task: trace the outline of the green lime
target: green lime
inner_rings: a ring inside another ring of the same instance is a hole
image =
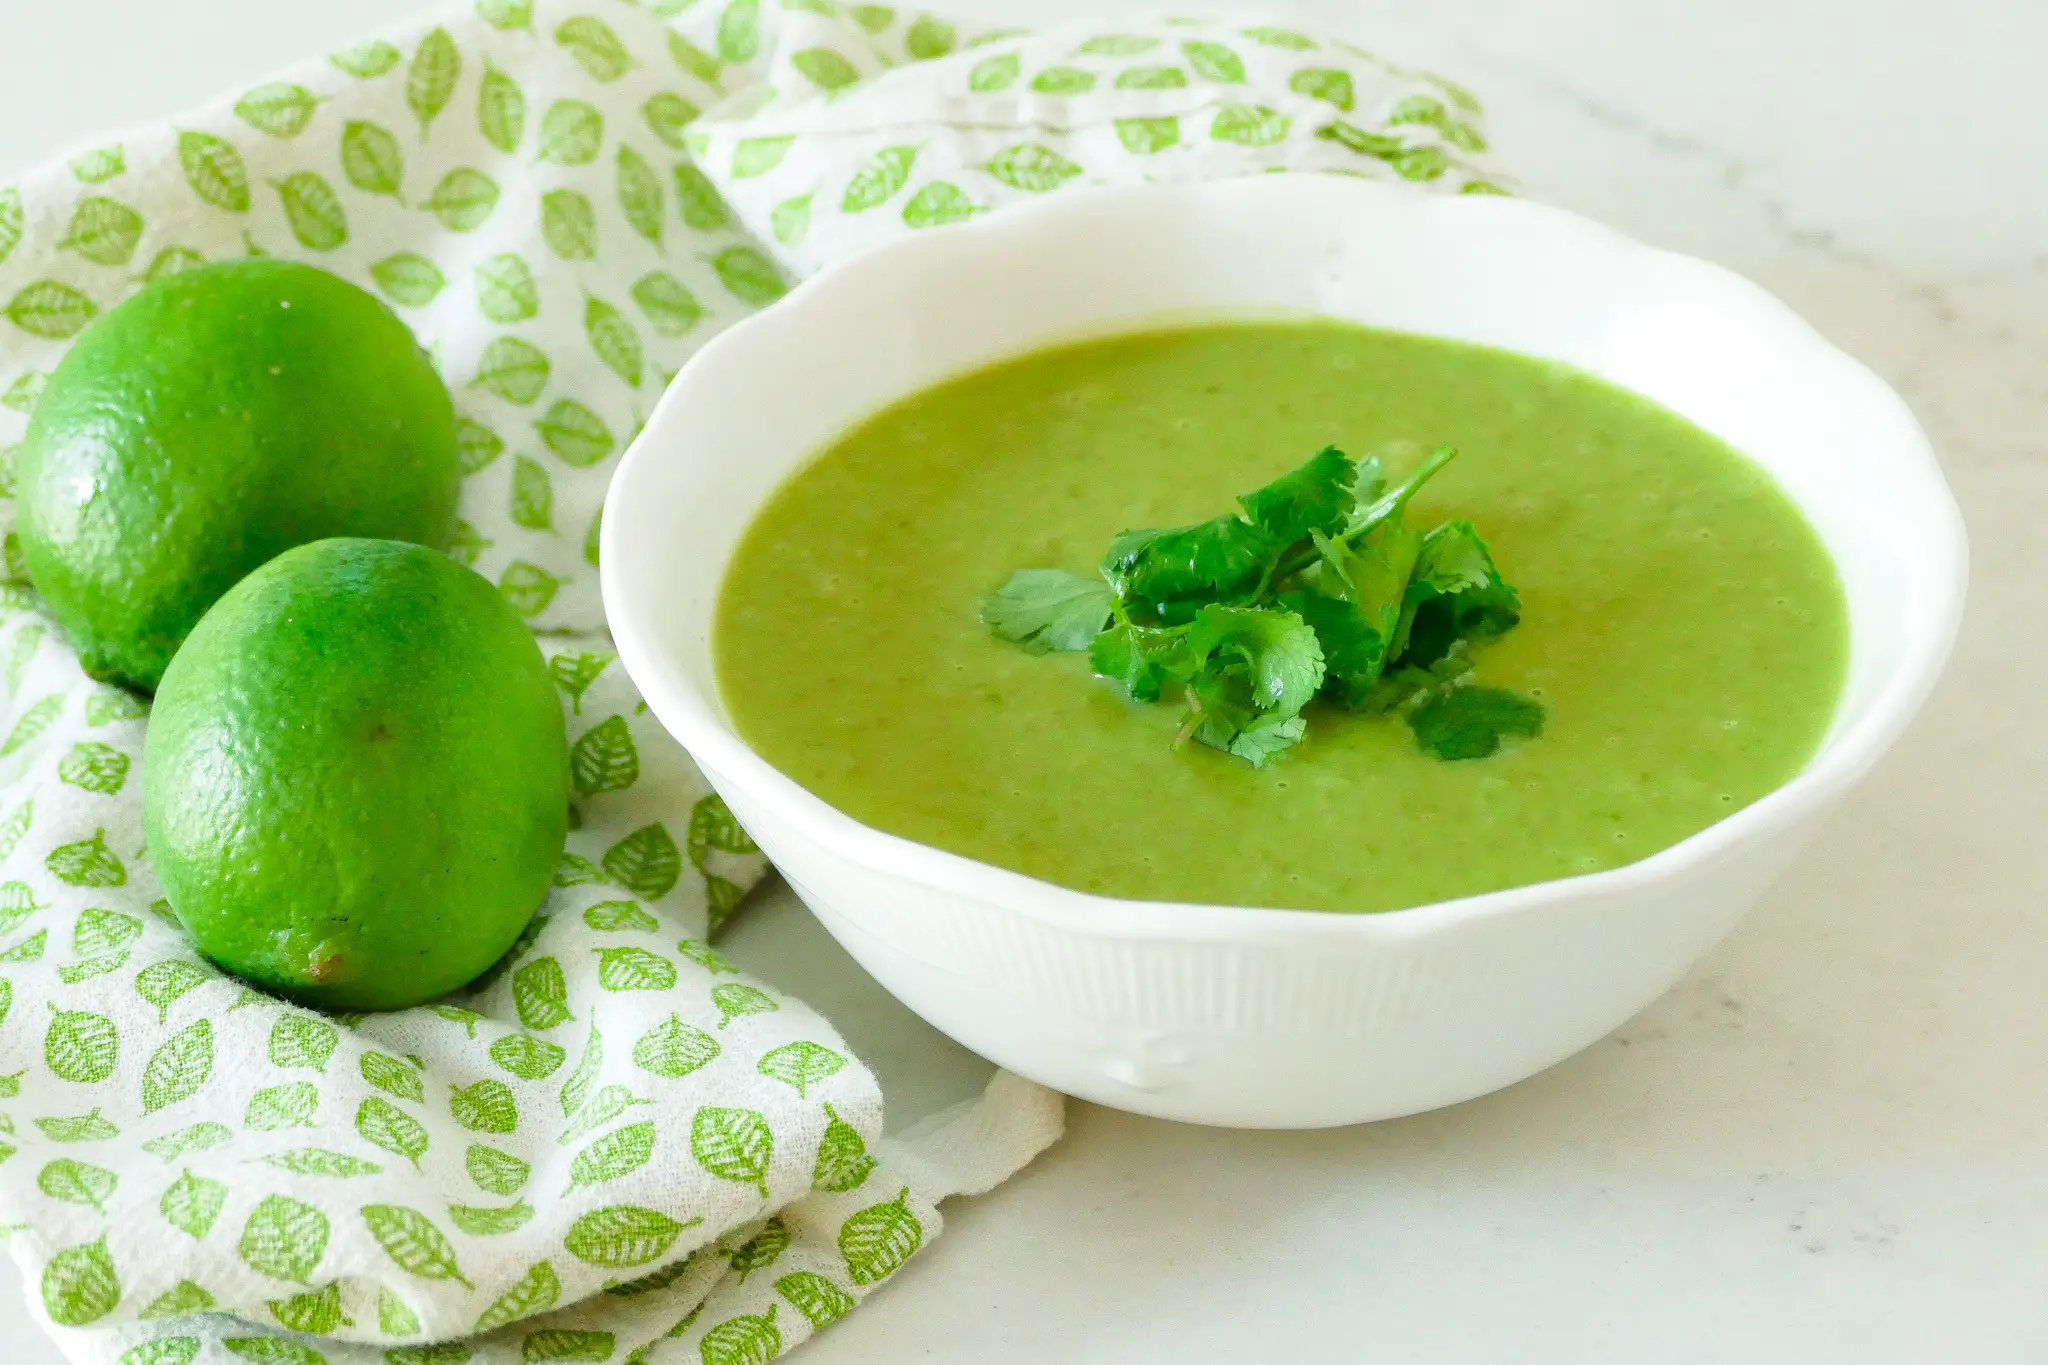
[[[163,675],[146,736],[143,815],[150,856],[171,906],[207,957],[254,984],[310,1005],[335,1010],[394,1010],[433,999],[473,980],[504,954],[544,899],[566,834],[570,779],[564,722],[551,678],[531,634],[489,581],[433,551],[395,541],[332,538],[287,551],[242,580],[205,615]]]
[[[450,539],[460,479],[452,404],[444,385],[404,324],[377,299],[333,275],[293,262],[255,258],[166,276],[104,315],[83,332],[49,378],[17,456],[17,525],[30,576],[93,676],[149,690],[203,612],[247,573],[291,546],[339,534],[391,538],[444,547]]]

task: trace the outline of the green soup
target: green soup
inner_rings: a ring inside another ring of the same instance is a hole
[[[1615,867],[1671,846],[1783,784],[1805,764],[1826,731],[1845,675],[1849,638],[1844,594],[1819,539],[1766,473],[1719,440],[1655,403],[1564,366],[1480,347],[1327,323],[1216,325],[1115,337],[1028,355],[907,398],[848,433],[789,479],[748,528],[722,588],[713,640],[722,696],[738,730],[769,762],[842,811],[873,827],[1066,886],[1126,898],[1351,911],[1380,911]],[[1396,478],[1439,442],[1463,453],[1414,503],[1411,525],[1470,516],[1523,596],[1522,625],[1474,652],[1479,682],[1534,694],[1548,710],[1544,733],[1482,761],[1446,762],[1422,755],[1407,724],[1311,703],[1306,741],[1267,770],[1197,745],[1173,748],[1178,708],[1135,704],[1090,675],[1085,654],[1035,656],[989,636],[976,617],[980,600],[1017,567],[1091,570],[1118,530],[1206,519],[1326,444],[1381,457]]]

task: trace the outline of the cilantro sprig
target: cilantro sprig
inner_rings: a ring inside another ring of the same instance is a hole
[[[1355,461],[1332,446],[1239,501],[1239,510],[1187,526],[1124,531],[1115,537],[1095,579],[1046,567],[1015,571],[980,607],[990,632],[1035,654],[1087,651],[1094,671],[1142,703],[1176,698],[1186,706],[1176,745],[1192,739],[1266,767],[1298,743],[1306,732],[1305,706],[1319,695],[1347,709],[1375,713],[1404,709],[1422,750],[1444,760],[1480,759],[1497,751],[1504,737],[1540,734],[1542,705],[1510,691],[1472,686],[1471,648],[1516,626],[1521,603],[1471,521],[1457,518],[1420,533],[1403,520],[1408,501],[1457,455],[1452,447],[1439,448],[1396,485],[1389,486],[1377,458]]]

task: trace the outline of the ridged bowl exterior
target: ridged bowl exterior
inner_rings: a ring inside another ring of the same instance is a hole
[[[936,1027],[995,1062],[1070,1094],[1162,1118],[1251,1127],[1317,1127],[1391,1117],[1458,1102],[1533,1075],[1596,1040],[1663,993],[1739,920],[1796,854],[1812,828],[1896,738],[1939,676],[1959,620],[1968,560],[1961,520],[1922,434],[1891,391],[1753,286],[1711,266],[1655,251],[1557,210],[1510,201],[1432,198],[1363,182],[1293,175],[1219,184],[1088,192],[903,242],[828,273],[708,346],[674,383],[614,479],[600,555],[608,611],[623,660],[652,706],[829,931],[891,992]],[[1815,524],[1838,563],[1851,608],[1852,659],[1844,703],[1822,751],[1793,783],[1669,851],[1614,871],[1378,916],[1123,902],[1071,891],[888,836],[843,816],[770,767],[730,729],[709,659],[712,605],[739,532],[775,486],[834,435],[887,402],[953,373],[1036,346],[1169,318],[1308,314],[1473,340],[1563,360],[1650,395],[1735,443],[1770,469]]]

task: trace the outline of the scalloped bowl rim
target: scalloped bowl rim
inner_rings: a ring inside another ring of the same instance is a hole
[[[1734,297],[1808,351],[1807,363],[1831,363],[1890,413],[1931,497],[1923,573],[1948,585],[1939,606],[1860,717],[1831,731],[1805,768],[1781,787],[1666,849],[1621,867],[1391,910],[1367,913],[1124,899],[1076,890],[878,830],[838,810],[763,759],[718,713],[716,706],[645,642],[658,600],[630,580],[635,568],[611,506],[631,494],[641,467],[662,458],[664,418],[688,405],[697,385],[814,309],[829,307],[851,279],[923,254],[934,240],[970,240],[999,253],[1005,242],[1043,231],[1086,203],[1175,194],[1195,201],[1308,177],[1290,176],[1190,184],[1087,188],[876,248],[798,284],[783,300],[710,340],[677,375],[614,476],[601,532],[600,576],[615,643],[627,668],[665,726],[703,766],[746,789],[812,841],[854,864],[953,894],[993,903],[1073,934],[1106,939],[1196,941],[1396,941],[1426,937],[1478,921],[1621,895],[1671,881],[1761,834],[1817,814],[1850,790],[1902,734],[1941,676],[1960,624],[1969,557],[1963,520],[1928,441],[1902,400],[1870,370],[1840,351],[1786,305],[1752,282],[1713,263],[1647,245],[1568,211],[1520,199],[1491,196],[1437,196],[1365,182],[1319,177],[1394,197],[1412,211],[1560,225],[1611,251],[1655,260],[1665,270],[1687,272]],[[1127,330],[1145,321],[1103,319],[1104,333]],[[795,477],[805,455],[782,478]]]

